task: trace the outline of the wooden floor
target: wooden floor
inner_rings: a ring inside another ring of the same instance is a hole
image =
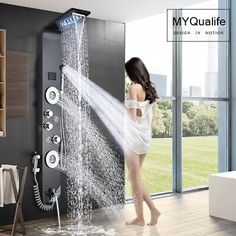
[[[159,198],[154,201],[156,205],[162,214],[157,225],[152,227],[148,226],[141,227],[139,226],[127,226],[124,224],[125,220],[133,218],[134,214],[134,208],[133,204],[127,204],[121,212],[119,221],[112,224],[107,222],[102,214],[97,211],[97,222],[105,227],[111,227],[115,230],[116,234],[103,234],[105,233],[87,234],[90,235],[102,235],[137,236],[190,236],[226,236],[224,235],[236,236],[236,223],[213,217],[210,217],[208,213],[208,190],[201,191],[182,194],[176,194],[171,196]],[[42,227],[46,228],[56,224],[56,221],[52,219],[43,220],[28,222],[26,223],[27,227],[27,235],[44,235],[34,229]],[[148,223],[150,217],[147,207],[145,205],[145,218]],[[61,234],[52,234],[56,236]]]

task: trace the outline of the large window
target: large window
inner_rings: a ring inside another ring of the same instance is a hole
[[[182,86],[181,90],[182,94],[182,120],[182,189],[193,188],[203,186],[208,186],[208,178],[210,174],[222,171],[227,171],[228,158],[227,154],[228,146],[227,140],[228,134],[227,123],[228,111],[228,46],[228,42],[181,42],[180,58],[181,74],[180,78]],[[210,0],[212,1],[206,1],[200,4],[190,6],[190,8],[204,8],[206,9],[227,8],[225,1]]]
[[[132,57],[137,56],[143,60],[149,70],[151,79],[155,84],[160,97],[157,103],[157,108],[156,120],[153,125],[153,140],[142,170],[142,176],[143,180],[152,194],[156,193],[174,191],[180,192],[184,190],[207,186],[209,174],[228,170],[228,104],[229,100],[228,93],[228,42],[167,42],[166,35],[166,11],[161,14],[132,22],[126,24],[126,60]],[[227,8],[227,1],[222,5],[222,0],[206,0],[199,4],[186,6],[188,8],[218,8],[219,3],[221,8]],[[128,192],[130,197],[129,184],[127,186]]]
[[[207,186],[208,184],[208,178],[211,173],[218,173],[218,164],[219,136],[218,132],[220,107],[226,105],[225,102],[188,100],[182,102],[182,125],[183,129],[182,134],[183,134],[182,141],[182,153],[183,169],[182,167],[183,175],[183,189],[186,189],[194,187]],[[221,127],[225,129],[227,127]],[[222,148],[226,148],[225,146]]]
[[[181,60],[182,68],[182,130],[183,134],[182,145],[182,157],[183,189],[208,185],[208,176],[219,171],[217,170],[224,170],[226,159],[219,162],[217,157],[226,158],[225,154],[227,147],[227,143],[225,139],[227,128],[226,119],[228,95],[227,90],[227,60],[221,60],[221,67],[218,62],[219,60],[220,50],[225,50],[224,55],[226,55],[227,45],[225,42],[184,42],[182,45],[182,62]],[[224,133],[218,133],[218,129],[224,130]],[[222,72],[220,68],[225,68]],[[218,145],[220,141],[221,146]]]

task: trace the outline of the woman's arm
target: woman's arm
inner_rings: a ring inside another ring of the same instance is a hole
[[[153,110],[153,114],[152,121],[153,123],[156,119],[156,107],[157,105],[155,101],[152,108]]]
[[[128,94],[128,99],[137,101],[137,90],[135,86],[136,85],[132,85],[129,87]],[[128,110],[131,117],[131,118],[135,119],[133,118],[136,118],[136,108],[129,108]]]

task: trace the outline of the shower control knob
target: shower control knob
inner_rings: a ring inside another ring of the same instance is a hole
[[[61,139],[58,135],[54,135],[52,138],[52,142],[55,144],[56,144],[60,143]]]
[[[49,119],[50,118],[53,116],[53,111],[52,111],[48,109],[46,111],[45,109],[44,116]]]
[[[44,124],[44,128],[48,131],[49,131],[53,128],[53,124],[51,122],[47,122]]]

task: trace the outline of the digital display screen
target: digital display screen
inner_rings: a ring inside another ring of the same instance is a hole
[[[57,77],[56,72],[48,72],[48,80],[56,80]]]

